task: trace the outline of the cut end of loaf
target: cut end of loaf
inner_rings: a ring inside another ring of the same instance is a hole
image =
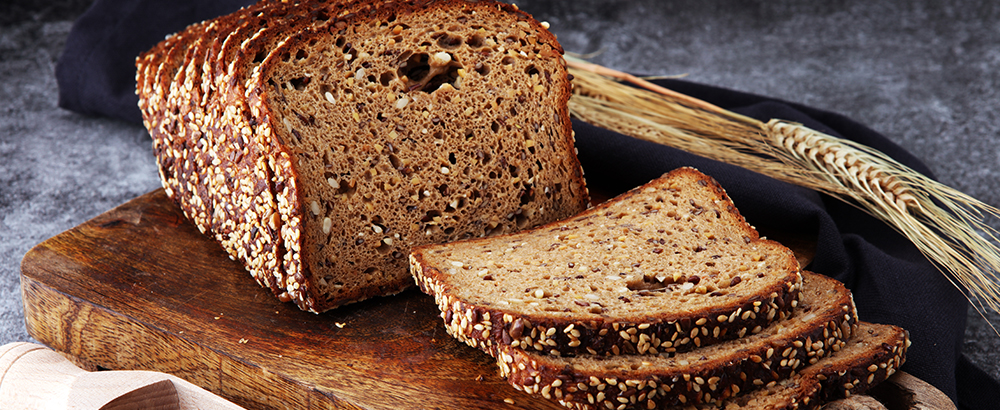
[[[271,133],[290,151],[298,178],[311,184],[299,184],[297,199],[302,220],[301,235],[300,267],[286,264],[286,271],[300,271],[311,280],[319,308],[397,291],[411,284],[406,257],[412,245],[486,236],[511,232],[570,215],[585,208],[586,193],[573,152],[566,106],[569,86],[557,43],[537,30],[537,24],[500,9],[457,2],[445,8],[391,8],[290,39],[266,60],[248,88],[259,95],[263,115],[270,115]]]

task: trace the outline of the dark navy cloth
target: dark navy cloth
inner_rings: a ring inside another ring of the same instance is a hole
[[[681,166],[693,166],[720,181],[747,220],[763,232],[780,232],[816,240],[816,255],[807,269],[834,277],[851,288],[862,320],[900,325],[909,331],[913,342],[904,370],[926,381],[952,397],[961,409],[992,409],[1000,402],[1000,384],[961,355],[968,304],[964,296],[907,240],[892,229],[854,207],[814,191],[668,147],[641,141],[575,120],[577,144],[589,187],[594,191],[612,194],[623,192]],[[82,113],[116,118],[135,123],[141,122],[135,93],[135,57],[169,35],[192,23],[230,12],[248,4],[249,0],[96,0],[91,9],[75,22],[56,70],[60,93],[60,107]],[[679,80],[662,80],[661,85],[739,113],[765,121],[774,118],[797,122],[832,135],[843,137],[876,148],[912,168],[929,175],[929,170],[915,157],[876,132],[843,116],[787,102]]]

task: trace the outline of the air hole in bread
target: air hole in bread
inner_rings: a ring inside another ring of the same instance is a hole
[[[429,59],[428,54],[424,53],[413,54],[409,50],[400,55],[400,60],[405,59],[399,66],[397,73],[397,76],[401,78],[406,77],[408,81],[420,81],[429,71],[429,66],[427,63]]]
[[[432,77],[422,89],[433,91],[440,89],[446,84],[447,84],[456,89],[460,88],[460,77],[458,74],[458,70],[462,67],[459,65],[454,63],[449,65],[442,71]]]
[[[421,218],[421,222],[434,222],[436,218],[437,219],[439,220],[441,216],[441,212],[436,210],[430,210],[425,213],[424,217]]]
[[[437,45],[442,48],[447,49],[453,49],[458,47],[462,45],[463,41],[461,37],[451,35],[447,33],[438,33],[431,37],[437,39]]]
[[[480,75],[485,76],[489,74],[490,70],[489,66],[486,64],[481,63],[477,63],[474,67],[474,71],[475,71],[480,74]]]
[[[530,188],[522,189],[519,196],[520,201],[520,205],[526,205],[534,201],[534,189]]]
[[[297,91],[301,91],[305,89],[311,81],[311,77],[297,77],[299,78],[294,78],[289,81],[290,86]]]
[[[322,9],[318,11],[314,17],[314,20],[318,22],[321,21],[327,21],[330,19],[330,15],[327,13],[326,9]],[[311,45],[315,45],[315,43],[311,43]]]
[[[484,45],[484,41],[481,35],[476,34],[476,35],[469,36],[466,40],[466,44],[471,47],[475,48],[479,48]]]
[[[337,183],[336,192],[337,195],[345,195],[350,196],[356,193],[356,185],[354,179],[348,180],[342,179]]]
[[[376,247],[376,251],[381,254],[389,254],[393,249],[391,246],[386,243],[386,240],[392,240],[389,238],[384,238],[380,241],[379,246]]]
[[[379,77],[379,83],[384,87],[388,87],[392,81],[396,78],[396,74],[389,72],[384,72],[386,73],[382,73]]]

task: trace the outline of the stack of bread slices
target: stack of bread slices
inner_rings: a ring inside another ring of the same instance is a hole
[[[263,286],[305,310],[317,312],[413,286],[406,259],[412,245],[506,233],[571,216],[588,206],[587,192],[574,147],[568,109],[570,82],[559,44],[545,26],[512,6],[492,1],[263,0],[231,14],[196,24],[166,39],[137,59],[137,92],[146,127],[150,131],[164,189],[201,231],[212,237]]]
[[[577,409],[736,408],[813,408],[831,399],[861,393],[891,375],[904,362],[909,335],[898,327],[859,322],[851,294],[840,282],[819,274],[801,271],[793,252],[778,243],[764,239],[742,217],[721,186],[711,178],[691,168],[682,168],[568,219],[509,235],[415,248],[410,256],[411,270],[421,290],[434,296],[448,334],[495,357],[502,375],[518,390]]]

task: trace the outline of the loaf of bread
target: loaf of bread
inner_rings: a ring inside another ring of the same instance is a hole
[[[585,210],[589,199],[575,153],[567,106],[570,84],[559,44],[545,27],[515,7],[491,1],[390,2],[310,0],[291,2],[265,0],[226,16],[189,26],[137,58],[137,91],[165,190],[200,230],[216,239],[262,285],[305,310],[321,312],[343,304],[400,291],[413,284],[406,258],[411,246],[507,233],[568,217]]]
[[[605,408],[605,401],[616,407],[625,401],[659,408],[689,404],[712,403],[780,381],[840,350],[851,337],[857,324],[857,317],[851,294],[840,282],[822,275],[805,272],[800,301],[793,316],[775,323],[756,334],[683,353],[671,355],[647,356],[639,355],[558,357],[538,354],[504,345],[495,345],[493,353],[503,374],[516,389],[559,401],[570,408]]]
[[[571,218],[514,234],[415,248],[411,254],[411,270],[422,291],[434,296],[448,333],[472,346],[487,350],[498,344],[553,355],[650,355],[681,352],[760,332],[771,322],[783,319],[795,305],[801,284],[799,263],[789,249],[775,242],[759,238],[715,180],[691,168],[681,168]]]

